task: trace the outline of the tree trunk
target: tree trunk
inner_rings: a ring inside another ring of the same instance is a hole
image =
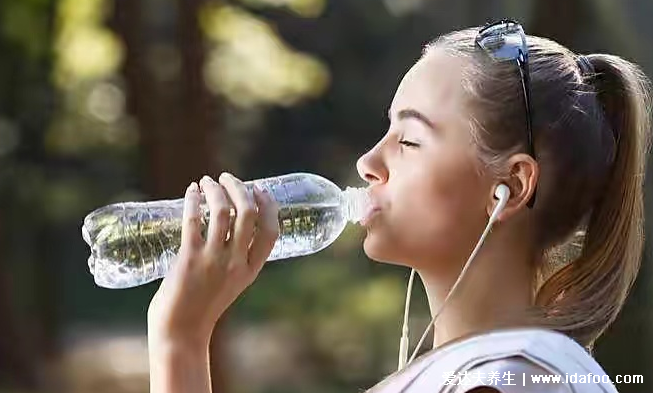
[[[13,386],[25,389],[33,389],[37,386],[34,354],[27,350],[23,335],[20,334],[19,321],[16,317],[15,311],[10,300],[12,299],[11,280],[7,269],[4,264],[0,263],[0,307],[0,387],[8,387]],[[2,242],[0,246],[2,250],[7,250],[6,243]],[[0,238],[4,239],[3,233],[0,233]]]
[[[20,141],[13,155],[4,156],[4,168],[12,170],[3,171],[0,192],[0,287],[0,391],[4,386],[22,390],[35,390],[47,386],[53,391],[58,391],[59,385],[50,380],[44,365],[53,365],[60,352],[57,343],[59,330],[58,309],[59,302],[56,275],[59,266],[50,259],[48,245],[52,242],[50,225],[37,213],[41,206],[38,200],[21,198],[15,190],[21,187],[21,179],[11,173],[17,168],[52,168],[52,159],[46,152],[43,141],[51,118],[54,90],[51,84],[52,58],[50,53],[32,56],[5,33],[0,33],[0,118],[10,121],[20,130]],[[52,47],[53,30],[56,2],[48,0],[22,9],[48,25],[42,30],[37,30],[31,38],[47,47]],[[29,282],[32,288],[16,288],[16,282],[24,283]],[[17,259],[21,269],[15,269]],[[17,278],[19,270],[23,275]],[[19,247],[27,251],[21,253]]]
[[[181,54],[181,74],[183,78],[179,104],[183,111],[182,121],[176,134],[179,138],[179,143],[173,144],[171,148],[181,147],[181,156],[187,159],[185,173],[178,179],[170,179],[183,187],[188,183],[187,176],[197,179],[202,173],[215,174],[215,161],[211,159],[212,137],[217,135],[216,113],[217,115],[216,101],[207,90],[203,75],[205,60],[205,44],[198,20],[201,7],[205,4],[205,0],[180,0],[178,3],[179,13],[178,44]],[[223,358],[223,344],[224,338],[222,326],[224,322],[223,317],[214,329],[210,344],[212,391],[217,392],[226,392],[227,386]]]
[[[587,27],[587,22],[591,20],[587,8],[582,0],[540,0],[535,2],[534,6],[532,10],[533,14],[530,25],[526,27],[528,34],[546,37],[556,41],[563,45],[573,48],[573,43],[577,38],[579,33]]]
[[[203,174],[217,174],[216,162],[211,155],[211,147],[218,133],[218,101],[207,91],[203,76],[205,45],[198,21],[198,14],[204,0],[183,0],[176,4],[177,13],[176,26],[169,26],[176,32],[173,40],[168,40],[164,37],[151,37],[154,30],[146,23],[141,1],[115,1],[114,26],[126,46],[126,55],[123,72],[126,81],[128,110],[137,121],[140,132],[145,191],[153,198],[181,197],[186,187],[191,181],[200,179]],[[226,380],[220,359],[222,351],[222,328],[215,329],[211,342],[212,376],[213,392],[226,392]],[[180,66],[162,79],[156,71],[157,59],[152,57],[155,44],[167,46],[168,61],[177,62]],[[164,7],[174,7],[173,3]]]

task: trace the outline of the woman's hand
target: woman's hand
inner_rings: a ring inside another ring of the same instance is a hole
[[[212,331],[217,320],[232,303],[255,279],[268,257],[279,234],[277,204],[269,195],[257,189],[253,194],[248,193],[242,182],[229,174],[221,174],[218,183],[207,176],[201,179],[199,188],[194,182],[187,189],[184,202],[182,241],[177,259],[152,300],[148,312],[148,332],[150,342],[182,344],[205,350],[209,343]],[[205,241],[201,235],[200,188],[205,195],[210,212],[210,219]],[[230,200],[236,212],[234,226],[230,229]]]

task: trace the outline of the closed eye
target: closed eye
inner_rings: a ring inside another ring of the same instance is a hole
[[[398,143],[407,147],[418,147],[421,146],[417,143],[411,141],[405,140],[400,140]]]

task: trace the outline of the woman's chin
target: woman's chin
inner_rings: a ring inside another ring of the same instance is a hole
[[[420,254],[409,251],[416,249],[417,245],[413,244],[406,245],[394,234],[386,234],[379,232],[373,232],[369,231],[363,242],[363,250],[368,258],[377,262],[400,266],[411,267],[416,267],[433,260],[433,256],[437,254],[436,250],[430,247],[425,248],[421,254],[428,257],[420,257]]]
[[[396,247],[393,247],[393,242],[388,239],[382,239],[378,236],[371,235],[368,231],[368,234],[365,238],[363,244],[363,249],[367,257],[375,261],[380,262],[396,264],[398,259],[397,251]]]

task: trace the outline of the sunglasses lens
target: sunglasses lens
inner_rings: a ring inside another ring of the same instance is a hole
[[[497,60],[514,60],[518,58],[520,53],[527,54],[527,47],[525,43],[525,37],[521,26],[510,23],[502,23],[490,26],[481,31],[476,41],[478,45],[492,57]]]

